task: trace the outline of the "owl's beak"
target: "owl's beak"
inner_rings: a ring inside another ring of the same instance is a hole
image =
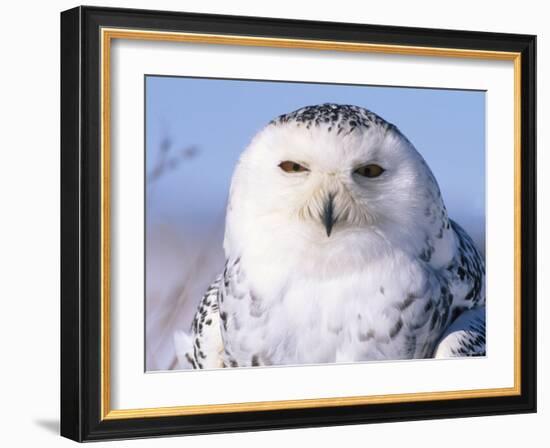
[[[337,220],[334,214],[334,193],[329,193],[324,203],[322,216],[321,217],[327,233],[327,237],[330,237],[332,230],[333,226]]]

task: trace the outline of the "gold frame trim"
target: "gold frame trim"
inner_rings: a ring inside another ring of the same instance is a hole
[[[101,28],[101,212],[101,340],[101,395],[100,416],[101,420],[190,415],[252,411],[294,409],[421,401],[510,396],[521,394],[521,300],[521,246],[521,81],[521,53],[461,49],[310,40],[189,33],[147,31],[131,29]],[[514,387],[505,388],[415,393],[272,401],[130,409],[110,409],[111,392],[110,387],[111,370],[110,364],[110,188],[110,52],[112,39],[123,39],[264,47],[307,49],[315,50],[376,53],[418,56],[447,57],[514,61],[514,168],[515,172],[514,191],[514,277],[515,281],[514,300]]]

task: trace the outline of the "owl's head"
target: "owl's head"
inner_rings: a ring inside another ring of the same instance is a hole
[[[413,146],[396,127],[364,108],[349,105],[323,104],[303,108],[276,118],[258,133],[242,155],[233,177],[228,213],[227,232],[238,239],[259,231],[276,243],[278,236],[284,235],[285,240],[308,241],[315,244],[322,244],[368,234],[387,240],[420,241],[419,246],[440,226],[446,227],[448,221],[437,183],[428,166]]]

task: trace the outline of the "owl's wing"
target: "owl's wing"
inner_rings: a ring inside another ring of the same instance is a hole
[[[218,298],[222,281],[221,275],[208,289],[201,300],[193,321],[190,335],[183,332],[177,332],[174,336],[174,340],[177,356],[181,367],[190,367],[196,369],[203,369],[220,368],[224,367],[223,358],[223,344],[220,326],[220,318],[218,302]]]
[[[457,252],[452,264],[447,268],[449,279],[449,285],[452,290],[456,298],[460,299],[456,304],[466,308],[473,308],[480,307],[485,305],[485,265],[484,260],[473,241],[463,228],[451,219],[450,224],[455,233],[457,242]]]
[[[457,317],[455,321],[446,329],[436,348],[434,358],[446,358],[470,356],[485,356],[486,352],[486,340],[485,333],[486,329],[485,320],[485,305],[465,311]]]
[[[442,272],[439,277],[442,284],[441,290],[444,297],[443,304],[448,303],[443,314],[449,318],[444,320],[445,328],[434,351],[434,357],[485,356],[485,271],[484,260],[469,235],[455,222],[451,220],[450,224],[456,236],[457,243],[455,256],[452,261]]]

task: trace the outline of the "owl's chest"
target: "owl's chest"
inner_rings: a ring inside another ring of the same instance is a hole
[[[239,365],[328,363],[335,362],[352,362],[382,359],[401,359],[425,356],[434,336],[425,328],[428,318],[424,310],[427,306],[426,283],[416,278],[380,271],[359,270],[352,274],[320,279],[310,279],[297,276],[284,282],[284,286],[271,295],[263,293],[251,283],[247,293],[238,297],[228,296],[220,307],[226,320],[222,332],[227,356]]]

